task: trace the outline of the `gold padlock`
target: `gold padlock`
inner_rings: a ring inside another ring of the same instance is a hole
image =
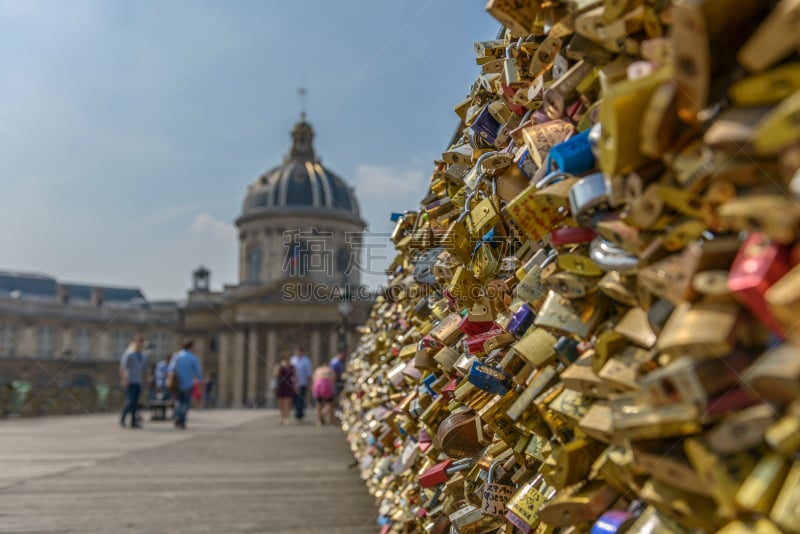
[[[788,460],[778,453],[766,453],[759,461],[747,478],[736,491],[735,498],[736,505],[740,508],[752,512],[768,515],[773,506],[791,465]]]
[[[800,508],[797,506],[800,501],[800,461],[794,461],[784,482],[783,486],[778,495],[770,513],[770,519],[779,527],[784,531],[792,534],[796,534],[800,533]]]
[[[723,356],[730,353],[733,345],[738,317],[738,308],[727,304],[700,304],[693,306],[688,303],[682,303],[676,307],[658,338],[655,348],[664,353],[684,356],[701,357]]]
[[[545,327],[557,330],[583,338],[587,338],[594,329],[599,319],[606,310],[607,302],[601,295],[597,295],[588,303],[577,305],[572,301],[551,290],[547,295],[539,313],[534,322],[536,326]]]
[[[562,527],[593,521],[612,505],[619,495],[611,486],[601,481],[592,481],[567,488],[559,491],[552,500],[540,508],[539,513],[541,520],[553,526]]]

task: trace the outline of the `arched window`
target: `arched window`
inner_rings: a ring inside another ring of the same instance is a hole
[[[246,270],[246,281],[250,283],[256,283],[259,281],[262,258],[262,252],[259,246],[253,246],[248,249],[246,260],[247,269]]]

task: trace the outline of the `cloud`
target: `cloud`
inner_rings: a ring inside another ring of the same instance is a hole
[[[232,242],[236,242],[236,232],[233,226],[230,222],[220,220],[206,212],[202,212],[195,217],[190,227],[192,232],[196,234],[210,236],[221,241]]]
[[[394,199],[411,195],[422,197],[426,188],[427,177],[425,171],[419,168],[398,169],[390,167],[365,164],[359,164],[356,168],[355,178],[356,190],[360,198],[373,200],[382,199]]]

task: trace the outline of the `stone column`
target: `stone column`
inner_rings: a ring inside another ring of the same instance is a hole
[[[247,390],[246,395],[247,402],[250,406],[255,407],[257,400],[257,382],[258,362],[261,357],[258,342],[258,329],[257,325],[251,325],[248,330],[247,354],[248,354]]]
[[[232,340],[233,348],[232,353],[233,357],[232,368],[232,407],[237,408],[241,408],[244,400],[244,392],[245,354],[245,343],[246,339],[243,331],[235,329],[232,333]]]
[[[321,349],[320,344],[321,344],[319,328],[317,326],[313,326],[311,334],[311,352],[310,356],[313,363],[315,367],[319,365],[321,361]]]
[[[267,389],[266,393],[267,397],[267,401],[266,403],[268,407],[276,407],[276,402],[275,391],[268,386],[272,383],[274,367],[277,363],[279,356],[277,353],[277,340],[275,328],[274,326],[269,326],[267,330],[266,347],[266,363],[265,367]]]
[[[228,398],[230,390],[230,368],[230,352],[232,348],[229,332],[219,333],[218,362],[218,371],[217,380],[218,378],[217,404],[220,408],[229,406],[229,402]]]
[[[209,362],[207,360],[207,355],[208,341],[207,337],[201,335],[193,337],[194,343],[193,351],[198,358],[201,364],[201,368],[205,379],[205,375],[208,373],[207,368]]]

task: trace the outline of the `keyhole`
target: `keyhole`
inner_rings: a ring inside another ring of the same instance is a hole
[[[697,73],[697,68],[693,58],[686,56],[681,56],[678,60],[678,65],[681,70],[690,76],[695,76]]]

